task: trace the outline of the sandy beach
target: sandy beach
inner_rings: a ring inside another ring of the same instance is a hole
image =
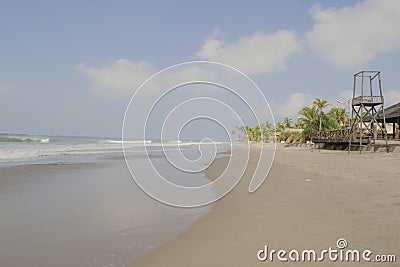
[[[211,212],[192,225],[189,230],[146,254],[146,256],[134,262],[131,266],[303,266],[356,266],[360,265],[377,266],[396,266],[396,263],[349,262],[331,261],[326,258],[321,262],[281,262],[275,258],[272,262],[268,259],[264,262],[258,260],[256,253],[267,245],[270,250],[310,250],[321,251],[330,247],[337,249],[336,241],[343,237],[347,242],[347,249],[370,250],[376,255],[397,255],[397,263],[400,256],[400,186],[398,164],[400,160],[400,153],[366,152],[360,155],[356,151],[348,155],[346,151],[332,151],[278,146],[274,163],[268,178],[257,192],[250,194],[246,191],[257,161],[258,149],[253,147],[248,167],[243,178],[236,188],[225,197],[216,203]],[[216,160],[207,171],[207,177],[213,179],[221,173],[230,158],[226,157]]]

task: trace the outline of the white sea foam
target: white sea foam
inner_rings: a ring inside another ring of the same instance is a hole
[[[89,155],[105,153],[122,153],[123,145],[126,153],[144,152],[144,148],[152,152],[161,152],[165,149],[173,150],[192,149],[197,149],[200,143],[195,141],[167,141],[161,144],[160,141],[150,140],[124,140],[78,137],[42,136],[20,135],[8,135],[0,134],[0,164],[4,165],[15,164],[36,163],[34,162],[47,163],[57,161],[63,161],[63,156],[70,156]],[[201,142],[201,145],[224,145],[224,142]]]

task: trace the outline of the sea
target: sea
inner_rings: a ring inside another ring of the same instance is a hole
[[[92,137],[70,136],[21,134],[8,134],[0,133],[0,166],[7,166],[29,164],[69,163],[74,163],[91,162],[111,156],[122,153],[122,140],[118,138]],[[190,141],[172,140],[161,143],[160,140],[124,140],[124,146],[126,154],[145,153],[143,147],[145,146],[147,151],[156,152],[161,152],[165,149],[175,150],[178,149],[187,151],[191,151],[197,155],[199,141]],[[216,143],[219,152],[229,149],[229,144],[224,142],[209,143],[211,149]],[[202,142],[202,145],[207,145],[207,143]]]
[[[143,192],[132,179],[124,160],[121,139],[117,138],[11,134],[2,133],[0,137],[0,212],[1,216],[0,229],[0,266],[129,266],[152,250],[185,231],[194,223],[212,210],[212,205],[198,208],[179,208],[168,206],[153,199]],[[168,141],[162,143],[158,140],[129,140],[124,142],[125,154],[140,162],[150,155],[157,166],[168,172],[167,161],[164,156],[165,151],[179,151],[188,158],[194,160],[204,151],[199,151],[199,141],[188,140]],[[203,172],[181,174],[178,180],[189,186],[209,183]],[[217,149],[218,157],[230,148],[229,144],[224,142],[210,143],[201,142],[203,149]],[[211,162],[202,162],[205,166]]]

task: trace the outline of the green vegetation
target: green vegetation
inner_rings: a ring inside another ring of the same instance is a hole
[[[317,98],[313,103],[313,107],[316,107],[318,119],[319,119],[319,131],[322,131],[322,124],[323,118],[324,112],[323,114],[323,109],[329,105],[328,101],[319,99]]]
[[[257,125],[252,128],[247,126],[237,127],[236,128],[239,132],[243,133],[243,135],[239,134],[238,139],[243,141],[246,140],[253,142],[266,142],[275,136],[275,128],[272,123],[268,122],[263,123],[265,124]]]
[[[304,142],[311,139],[312,133],[314,132],[344,128],[349,126],[349,119],[346,110],[342,108],[333,107],[327,112],[324,111],[330,105],[327,100],[316,98],[311,107],[304,107],[298,112],[299,118],[294,125],[292,119],[288,117],[285,117],[282,122],[277,122],[274,128],[272,123],[267,122],[261,125],[257,125],[252,128],[247,126],[235,128],[242,134],[238,134],[238,139],[243,141],[246,140],[254,142],[266,142],[275,140],[280,141],[295,142],[300,141]]]
[[[299,118],[298,125],[300,125],[303,130],[303,137],[306,141],[310,139],[313,132],[329,130],[335,130],[344,127],[348,126],[349,122],[348,115],[345,109],[341,108],[331,108],[326,114],[323,109],[330,105],[326,100],[316,99],[311,107],[305,107],[298,112],[301,117]]]

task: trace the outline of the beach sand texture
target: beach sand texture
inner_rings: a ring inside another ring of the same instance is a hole
[[[242,180],[232,192],[216,203],[211,212],[192,225],[189,230],[148,253],[146,256],[133,263],[133,266],[319,266],[395,266],[400,259],[400,174],[399,169],[400,153],[377,153],[367,152],[360,155],[355,151],[350,155],[343,151],[312,150],[305,148],[298,148],[278,146],[274,163],[268,178],[258,191],[252,194],[247,193],[248,184],[257,162],[258,149],[253,146],[248,167]],[[272,261],[260,262],[257,258],[257,252],[266,245],[271,249],[299,250],[312,249],[319,251],[330,248],[337,249],[336,242],[340,238],[345,238],[348,243],[347,249],[371,250],[376,254],[397,254],[397,263],[333,262],[328,259],[322,262],[279,262],[276,258]],[[216,160],[207,171],[207,176],[212,179],[222,172],[229,158],[225,157]]]

